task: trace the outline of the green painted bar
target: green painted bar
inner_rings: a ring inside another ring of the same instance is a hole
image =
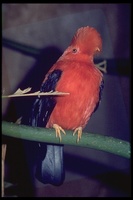
[[[60,144],[78,146],[83,147],[90,148],[103,151],[110,153],[127,158],[130,158],[130,143],[126,141],[111,137],[107,136],[99,135],[101,134],[87,133],[83,132],[81,140],[77,143],[76,141],[77,139],[77,135],[73,136],[72,133],[74,132],[66,130],[65,129],[66,134],[65,136],[62,132],[62,140],[60,143],[59,138],[55,138],[55,130],[53,129],[34,127],[23,125],[19,125],[14,123],[2,121],[2,134],[8,136],[16,138],[34,141]]]

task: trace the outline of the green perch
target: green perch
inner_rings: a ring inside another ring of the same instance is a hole
[[[101,134],[87,133],[83,132],[81,140],[77,143],[76,141],[77,137],[72,135],[72,131],[65,130],[66,134],[67,135],[62,134],[62,140],[60,141],[58,140],[60,139],[55,137],[55,130],[51,128],[44,128],[34,127],[23,125],[19,125],[15,123],[10,122],[2,121],[2,134],[8,136],[16,138],[28,140],[33,141],[50,143],[61,144],[77,146],[90,148],[103,151],[110,153],[112,153],[126,158],[130,158],[130,152],[131,154],[130,147],[130,143],[126,141],[111,137],[107,136],[99,135]]]

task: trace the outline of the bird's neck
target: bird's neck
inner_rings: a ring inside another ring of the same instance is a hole
[[[72,61],[80,62],[84,62],[92,64],[94,64],[93,59],[93,55],[81,54],[74,55],[68,54],[70,55],[63,55],[57,60],[60,61],[70,61],[74,62]]]

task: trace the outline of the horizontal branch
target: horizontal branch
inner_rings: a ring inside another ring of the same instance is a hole
[[[19,95],[16,94],[12,95],[2,96],[2,98],[7,98],[16,97],[20,97],[35,96],[59,96],[64,95],[68,95],[71,93],[59,92],[44,92],[46,93],[42,92],[33,92],[35,93],[23,94],[17,94]]]
[[[55,138],[55,130],[50,128],[44,128],[34,127],[23,125],[19,125],[14,123],[2,121],[2,134],[8,136],[16,138],[28,140],[33,141],[51,143],[59,144],[63,144],[77,146],[90,148],[98,150],[100,150],[118,155],[126,158],[130,158],[130,143],[126,141],[111,137],[98,134],[88,133],[83,132],[82,138],[81,139],[78,143],[76,142],[77,136],[78,135],[74,136],[71,134],[74,132],[66,130],[66,135],[62,134],[62,140],[60,143],[59,138]]]
[[[20,97],[35,96],[53,96],[51,95],[56,96],[65,95],[69,95],[70,93],[61,92],[55,91],[44,92],[36,91],[38,92],[29,93],[27,92],[31,91],[32,88],[29,87],[23,90],[19,89],[21,88],[17,89],[17,91],[16,92],[10,95],[3,95],[2,98],[7,98],[16,97]]]

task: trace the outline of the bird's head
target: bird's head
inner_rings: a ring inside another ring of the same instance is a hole
[[[88,27],[83,27],[79,28],[72,39],[70,46],[74,48],[73,49],[79,48],[80,52],[83,53],[87,54],[91,56],[92,56],[98,52],[100,52],[102,49],[102,40],[100,35],[95,28],[87,26]]]

